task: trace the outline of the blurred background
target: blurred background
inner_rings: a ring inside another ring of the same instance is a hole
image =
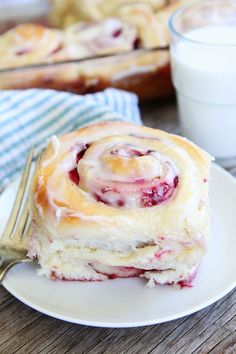
[[[132,0],[0,0],[0,89],[20,89],[36,87],[68,91],[81,94],[100,91],[108,87],[114,87],[137,93],[141,101],[170,97],[174,94],[170,76],[168,20],[173,12],[190,0],[143,0],[139,2]]]

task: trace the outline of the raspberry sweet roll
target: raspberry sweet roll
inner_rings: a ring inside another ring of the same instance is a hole
[[[121,53],[126,51],[130,51],[135,48],[138,38],[136,28],[116,18],[108,18],[101,21],[90,23],[78,23],[68,27],[65,32],[65,36],[68,47],[73,58],[79,58],[81,45],[87,49],[87,56],[99,55],[117,53]]]
[[[212,157],[184,138],[169,134],[162,131],[126,123],[104,122],[84,128],[61,137],[52,137],[37,169],[32,186],[31,200],[34,228],[29,251],[31,257],[37,256],[41,268],[39,272],[53,279],[91,281],[101,281],[107,279],[141,276],[148,280],[148,287],[157,284],[189,285],[206,251],[209,235],[209,213],[208,190],[209,168]]]
[[[64,51],[63,36],[61,31],[54,29],[50,29],[38,24],[25,23],[27,24],[22,24],[15,27],[0,36],[0,68],[17,67],[34,64],[53,62],[59,60],[65,60],[67,57]]]

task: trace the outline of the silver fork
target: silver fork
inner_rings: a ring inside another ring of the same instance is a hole
[[[29,212],[27,197],[26,196],[28,191],[29,183],[29,176],[30,174],[33,156],[33,149],[32,147],[29,153],[27,159],[18,189],[11,213],[4,231],[0,240],[0,286],[7,272],[15,265],[19,263],[32,262],[33,260],[27,256],[29,237],[31,233],[32,227],[32,223],[30,219]],[[39,160],[38,158],[37,165],[38,164]]]

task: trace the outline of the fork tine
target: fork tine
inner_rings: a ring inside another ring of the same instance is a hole
[[[23,233],[22,236],[21,243],[22,247],[23,247],[28,250],[29,246],[29,241],[32,234],[33,225],[32,221],[28,219],[29,222],[27,222]]]
[[[17,229],[17,233],[19,237],[20,240],[23,240],[29,232],[29,231],[32,226],[32,221],[28,222],[29,216],[29,207],[27,202],[25,202],[24,208],[21,214],[19,224],[18,222]],[[42,152],[41,152],[38,157],[35,165],[33,174],[32,178],[33,178],[38,169],[42,156]]]
[[[16,237],[18,236],[19,238],[20,240],[23,233],[24,229],[26,225],[29,213],[28,205],[29,204],[25,203],[23,210],[21,214],[19,223],[17,225]],[[14,236],[12,235],[11,235],[12,237]],[[14,237],[15,239],[15,234]]]
[[[11,213],[4,231],[2,237],[2,239],[10,236],[11,234],[14,229],[16,222],[20,209],[21,203],[24,196],[25,189],[27,184],[27,180],[30,172],[31,163],[33,158],[33,152],[34,150],[32,146],[28,155],[27,160],[22,177],[20,183],[18,190]]]

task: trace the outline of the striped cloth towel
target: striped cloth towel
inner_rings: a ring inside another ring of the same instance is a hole
[[[48,138],[54,134],[59,135],[76,129],[80,127],[102,120],[116,120],[134,122],[132,123],[141,124],[137,98],[136,95],[123,91],[111,88],[99,93],[81,96],[64,92],[59,92],[51,90],[46,90],[34,89],[18,91],[0,91],[0,192],[19,172],[23,168],[28,151],[32,145],[35,147],[35,157],[40,149],[44,147]]]

